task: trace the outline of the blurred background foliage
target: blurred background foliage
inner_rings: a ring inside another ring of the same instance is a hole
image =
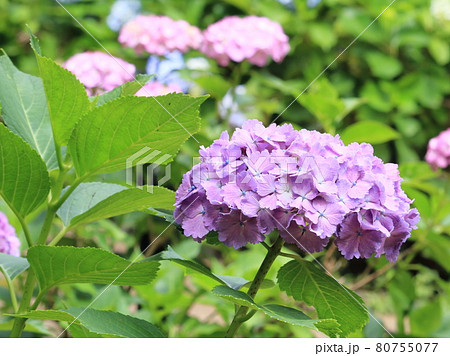
[[[288,122],[299,128],[314,129],[340,135],[346,143],[355,141],[373,143],[376,154],[386,162],[398,162],[404,180],[403,187],[421,213],[420,226],[403,247],[398,262],[392,265],[385,258],[347,261],[333,248],[315,255],[334,276],[362,296],[372,314],[395,336],[449,337],[450,332],[450,183],[448,171],[434,171],[423,161],[428,140],[450,126],[450,1],[435,0],[442,8],[425,0],[398,0],[341,56],[342,51],[388,6],[391,0],[229,0],[223,1],[141,0],[140,12],[166,15],[176,19],[183,19],[202,29],[225,16],[250,14],[268,17],[280,23],[290,38],[291,51],[284,61],[261,68],[242,63],[223,68],[194,51],[184,55],[185,66],[178,73],[189,85],[191,94],[209,93],[212,97],[202,106],[203,129],[196,137],[200,144],[208,145],[224,129],[232,130],[246,118],[256,118],[268,124],[276,118],[278,124]],[[43,53],[61,63],[74,54],[88,50],[107,50],[112,54],[136,65],[140,72],[146,72],[147,55],[137,56],[132,50],[122,48],[117,41],[117,27],[124,13],[121,9],[111,12],[115,1],[60,0],[78,23],[54,0],[0,0],[0,45],[22,71],[37,75],[38,70],[25,27],[26,23],[39,36]],[[219,336],[234,314],[234,306],[209,293],[213,285],[201,275],[189,273],[169,262],[163,262],[157,280],[150,285],[131,288],[112,286],[92,307],[99,309],[108,309],[134,315],[154,323],[172,337]],[[198,244],[185,237],[173,225],[169,228],[164,220],[139,213],[129,215],[80,227],[62,242],[67,245],[94,246],[110,250],[127,258],[134,258],[151,243],[146,256],[161,251],[169,244],[182,256],[200,261],[218,274],[239,276],[251,280],[265,255],[263,246],[251,246],[238,251],[212,243]],[[241,336],[282,337],[322,336],[305,329],[281,323],[257,314],[240,331]],[[92,285],[63,286],[49,296],[42,307],[87,306],[103,287]],[[199,144],[190,139],[172,165],[172,180],[166,185],[175,190],[183,175],[192,165],[192,157],[197,155]],[[262,301],[295,306],[295,302],[279,291],[278,287],[263,289],[257,297]],[[27,328],[28,335],[50,335],[61,329],[57,324],[33,321]],[[352,337],[380,337],[388,335],[372,318],[366,327]],[[0,306],[2,312],[9,312],[8,294],[4,281],[0,281]],[[7,335],[12,321],[0,316],[0,335]],[[103,176],[104,181],[123,182],[123,174]],[[267,277],[274,279],[277,269],[285,262],[281,256]],[[315,311],[305,305],[297,305],[313,316]],[[38,229],[43,217],[37,213],[36,226],[30,229]],[[314,79],[339,56],[320,79]],[[12,214],[7,214],[13,224],[19,227]],[[0,202],[0,210],[8,212],[7,206]],[[87,32],[100,41],[100,45]]]

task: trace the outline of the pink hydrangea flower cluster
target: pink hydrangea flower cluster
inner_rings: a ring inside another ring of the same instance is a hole
[[[281,25],[265,17],[249,16],[245,17],[229,16],[209,26],[203,33],[204,39],[202,43],[201,50],[208,57],[216,59],[220,65],[224,66],[228,65],[230,61],[239,62],[246,60],[253,64],[261,67],[267,64],[268,58],[272,58],[276,62],[281,62],[290,50],[289,39],[283,31]]]
[[[64,67],[69,70],[83,83],[87,92],[89,96],[101,94],[134,79],[136,70],[135,66],[119,58],[113,57],[106,53],[96,51],[94,52],[85,52],[74,55],[65,62]]]
[[[425,159],[434,169],[438,168],[447,168],[450,164],[450,127],[448,129],[440,133],[438,136],[431,139],[428,144],[428,148]]]
[[[10,225],[6,216],[6,215],[0,212],[0,253],[8,254],[14,256],[20,256],[20,241],[17,237],[14,227]]]
[[[202,40],[202,35],[200,30],[196,27],[183,20],[174,20],[166,16],[148,15],[140,15],[135,18],[123,26],[120,32],[118,41],[123,45],[132,48],[139,54],[145,52],[162,56],[169,52],[177,50],[184,53],[191,49],[198,49]]]
[[[385,164],[374,155],[372,145],[355,143],[345,146],[339,137],[308,130],[297,131],[287,124],[280,126],[273,124],[266,128],[258,120],[249,120],[230,137],[226,131],[207,148],[200,149],[201,162],[184,175],[182,183],[177,191],[174,216],[177,223],[181,225],[186,235],[191,236],[197,241],[202,241],[209,231],[217,231],[219,240],[230,247],[239,248],[249,243],[258,243],[265,240],[265,234],[277,229],[283,239],[309,252],[321,251],[328,243],[331,236],[336,236],[334,242],[345,258],[367,258],[374,254],[379,257],[384,253],[389,261],[396,260],[400,247],[408,238],[419,220],[418,210],[409,208],[412,202],[404,193],[400,184],[402,180],[395,164]]]
[[[180,87],[176,84],[172,83],[166,85],[156,81],[152,81],[144,85],[136,94],[136,96],[158,96],[167,94],[175,92],[176,93],[181,93],[182,91]]]

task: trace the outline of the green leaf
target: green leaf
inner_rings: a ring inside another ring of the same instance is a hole
[[[415,137],[422,129],[422,125],[421,125],[420,121],[415,118],[410,117],[402,115],[399,115],[393,119],[394,122],[398,130],[403,136],[411,138]]]
[[[447,40],[443,40],[439,38],[433,36],[429,43],[428,48],[432,56],[438,64],[443,66],[447,64],[450,60],[450,46]]]
[[[440,235],[432,231],[429,231],[426,238],[422,242],[425,246],[424,253],[437,262],[448,272],[450,272],[450,245],[448,237],[444,235]]]
[[[33,322],[27,322],[24,327],[24,331],[37,334],[47,335],[51,335],[44,325],[40,324],[37,323],[40,323],[35,321]],[[12,329],[14,324],[15,319],[10,319],[6,322],[2,323],[0,323],[0,331],[4,331],[11,332]]]
[[[374,76],[379,77],[385,79],[391,79],[397,76],[402,72],[402,63],[397,59],[380,52],[370,52],[366,54],[366,59],[372,72]]]
[[[263,280],[259,288],[262,289],[269,289],[275,286],[275,282],[269,279],[263,279]],[[242,287],[248,288],[250,287],[252,282],[251,281],[247,283]]]
[[[345,129],[341,135],[341,138],[345,144],[348,144],[354,142],[376,144],[384,143],[399,138],[398,132],[393,129],[389,126],[381,122],[368,120],[364,120],[353,124],[349,126]]]
[[[146,191],[146,186],[144,189],[134,188],[129,188],[114,194],[98,203],[82,214],[75,217],[71,220],[70,225],[74,226],[108,218],[136,211],[144,211],[150,207],[168,209],[172,207],[175,200],[175,192],[165,188],[164,187],[152,187],[153,192],[151,193]]]
[[[329,51],[332,47],[336,45],[337,41],[337,37],[335,29],[333,27],[332,23],[324,22],[312,22],[308,27],[309,35],[312,41],[325,51]]]
[[[217,275],[211,272],[208,268],[201,264],[192,260],[188,260],[178,254],[173,250],[171,246],[168,246],[168,250],[156,255],[149,258],[146,260],[167,260],[183,266],[193,270],[202,274],[212,279],[233,289],[239,289],[250,281],[240,277],[230,276],[223,276]]]
[[[123,285],[142,285],[150,283],[156,276],[160,264],[156,261],[145,260],[133,263],[105,250],[93,248],[79,248],[66,246],[60,247],[55,247],[39,245],[29,249],[27,258],[37,277],[41,292],[55,285],[75,283],[89,283]]]
[[[400,175],[406,180],[416,180],[420,182],[424,180],[435,178],[438,176],[438,173],[431,168],[428,163],[424,162],[411,162],[403,164],[399,165]]]
[[[81,325],[74,323],[73,324],[69,326],[67,330],[68,330],[73,338],[97,338],[108,337],[105,335],[98,334],[90,331],[88,329]]]
[[[57,144],[61,146],[67,145],[71,134],[78,120],[87,112],[90,107],[90,103],[84,86],[70,71],[60,66],[50,59],[42,56],[35,52],[39,68],[45,91],[54,138]]]
[[[29,265],[28,261],[25,258],[8,255],[9,254],[0,253],[0,270],[7,274],[12,281],[17,275],[28,269]]]
[[[0,101],[2,109],[2,119],[10,129],[12,131],[21,137],[33,148],[38,152],[46,164],[49,170],[57,168],[57,163],[53,135],[42,81],[40,78],[26,74],[18,70],[13,64],[5,52],[1,52],[0,57]]]
[[[367,99],[368,105],[378,111],[386,113],[391,111],[394,105],[392,99],[392,95],[386,92],[386,88],[382,85],[378,85],[374,82],[367,80],[362,88],[361,93],[363,98]]]
[[[30,45],[31,47],[37,54],[41,56],[42,55],[39,43],[39,39],[35,36],[28,25],[26,25],[27,31],[29,35],[30,39]]]
[[[57,213],[66,226],[68,226],[73,218],[84,213],[102,201],[119,192],[128,189],[122,185],[97,182],[92,182],[90,183],[83,183],[78,186],[67,199],[59,209]],[[62,193],[67,189],[66,188]]]
[[[355,110],[363,104],[367,102],[367,98],[345,98],[341,99],[344,105],[344,108],[342,112],[336,117],[336,121],[339,122],[349,114],[353,111]]]
[[[214,273],[213,274],[214,276],[218,278],[220,282],[231,288],[235,290],[239,290],[239,289],[244,287],[250,282],[245,279],[241,277],[236,276],[232,276],[218,275]]]
[[[198,77],[194,81],[199,85],[209,94],[215,98],[222,99],[230,88],[230,83],[221,76],[217,75],[206,75]]]
[[[218,246],[218,245],[222,245],[224,243],[220,242],[220,241],[218,237],[218,233],[215,231],[210,231],[206,236],[205,242],[211,245]]]
[[[175,200],[175,193],[168,189],[161,187],[151,187],[152,192],[147,192],[147,185],[142,188],[128,188],[120,185],[105,183],[95,182],[93,183],[85,183],[78,186],[58,211],[58,214],[61,218],[66,226],[73,226],[124,214],[135,211],[145,211],[150,207],[164,209],[171,209]]]
[[[337,321],[333,319],[312,319],[300,311],[292,308],[280,305],[272,304],[261,305],[261,310],[267,315],[278,320],[294,325],[305,327],[317,330],[322,332],[331,337],[336,337],[341,334],[341,330]]]
[[[136,80],[125,83],[118,87],[117,87],[110,91],[100,95],[94,97],[94,100],[97,99],[96,105],[100,106],[104,104],[117,98],[135,94],[148,82],[152,79],[154,75],[140,74],[136,75]]]
[[[161,164],[169,162],[178,151],[182,143],[199,130],[200,123],[198,111],[201,103],[205,100],[205,96],[195,98],[181,94],[170,94],[159,97],[135,97],[129,96],[116,99],[92,110],[81,119],[75,129],[69,143],[70,152],[78,175],[84,177],[94,174],[107,173],[113,172],[139,164],[154,162]]]
[[[408,186],[405,186],[404,189],[405,193],[412,199],[414,199],[414,207],[416,207],[423,218],[427,217],[427,218],[432,216],[433,212],[430,200],[428,195],[423,193],[422,191],[412,188]]]
[[[342,332],[340,336],[344,337],[354,331],[361,329],[368,322],[368,313],[361,298],[356,294],[340,284],[333,278],[321,271],[311,262],[303,260],[294,260],[284,265],[278,272],[278,282],[281,290],[284,291],[298,301],[303,301],[309,305],[313,305],[316,310],[319,318],[324,319],[335,319],[340,325]]]
[[[216,295],[221,297],[235,304],[262,311],[267,315],[278,320],[294,325],[305,327],[319,331],[321,331],[332,337],[337,336],[340,332],[339,325],[336,320],[331,319],[315,320],[312,319],[300,311],[295,309],[280,305],[271,304],[261,305],[256,304],[249,295],[241,291],[235,290],[223,285],[221,285],[214,288],[212,292]]]
[[[346,108],[344,102],[339,98],[337,90],[333,86],[328,80],[322,78],[313,84],[309,90],[299,97],[298,101],[319,120],[320,124],[324,127],[326,131],[331,131],[334,126],[334,122],[341,117]]]
[[[34,210],[44,202],[49,192],[49,178],[46,166],[37,152],[33,149],[18,136],[13,133],[1,123],[0,125],[0,194],[15,213],[24,217]]]
[[[172,224],[176,225],[175,220],[173,214],[173,206],[172,209],[161,209],[149,208],[146,210],[143,211],[151,215],[157,216],[162,218],[168,222]]]
[[[165,336],[157,327],[147,321],[116,312],[72,307],[66,310],[36,310],[21,314],[13,315],[14,317],[32,319],[56,320],[74,324],[86,328],[89,332],[106,336],[133,338],[161,338]]]
[[[212,291],[212,293],[225,299],[235,304],[245,306],[256,310],[260,309],[259,307],[247,293],[237,290],[236,290],[224,285],[220,285],[215,287]]]
[[[410,314],[411,334],[417,337],[429,337],[431,333],[437,330],[441,326],[442,322],[442,309],[440,301],[435,301],[426,304],[418,308],[415,308]]]
[[[393,279],[387,284],[387,288],[389,292],[390,297],[392,298],[394,309],[397,313],[398,316],[402,317],[403,313],[409,310],[413,302],[416,298],[415,288],[413,279],[409,273],[409,272],[402,270],[398,270]]]

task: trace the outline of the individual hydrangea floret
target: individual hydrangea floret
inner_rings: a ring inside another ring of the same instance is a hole
[[[450,164],[450,127],[448,129],[440,133],[438,136],[431,139],[428,144],[428,148],[425,159],[434,169],[441,168],[447,168]]]
[[[161,83],[156,81],[152,81],[144,85],[135,95],[138,96],[144,96],[148,97],[153,96],[158,96],[167,94],[175,92],[176,93],[180,93],[182,92],[181,88],[177,85],[172,83],[167,85]]]
[[[65,62],[64,67],[69,70],[83,83],[89,96],[101,94],[134,79],[136,70],[135,66],[121,59],[99,51],[91,52],[90,51],[74,55]]]
[[[214,58],[222,66],[227,66],[230,61],[239,62],[246,60],[253,64],[261,67],[266,65],[270,57],[276,62],[281,62],[290,50],[289,39],[282,29],[281,25],[265,17],[249,16],[245,17],[231,16],[223,19],[209,26],[203,33],[204,39],[201,47],[201,51],[210,58]]]
[[[198,49],[202,40],[202,35],[200,30],[196,27],[183,20],[174,20],[166,16],[148,15],[139,15],[122,27],[118,40],[123,45],[134,49],[138,55],[145,52],[162,56],[169,52],[177,50],[184,53],[191,49]]]
[[[8,254],[14,256],[20,256],[20,240],[17,238],[15,230],[9,223],[6,215],[0,212],[0,253]]]
[[[181,225],[185,234],[201,242],[210,231],[217,231],[219,240],[230,247],[239,248],[249,243],[257,243],[265,240],[265,235],[276,229],[287,243],[294,243],[307,252],[319,252],[326,246],[332,236],[339,250],[347,259],[386,255],[388,260],[395,261],[401,246],[408,238],[419,220],[418,211],[410,207],[411,201],[401,189],[401,180],[397,165],[383,162],[373,155],[372,145],[355,143],[345,146],[339,137],[308,130],[295,131],[290,124],[279,126],[273,124],[266,128],[258,120],[247,120],[241,129],[236,129],[231,138],[226,131],[207,148],[200,147],[200,162],[184,175],[182,183],[177,191],[174,216],[177,223]]]

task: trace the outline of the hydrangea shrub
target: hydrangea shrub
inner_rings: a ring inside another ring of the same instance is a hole
[[[156,54],[162,56],[169,52],[177,50],[184,53],[191,49],[196,49],[200,46],[202,39],[201,31],[196,27],[191,25],[183,20],[174,20],[166,16],[148,15],[140,15],[135,18],[124,25],[121,30],[118,40],[124,46],[134,49],[138,55],[144,52],[151,54]]]
[[[83,83],[86,88],[88,95],[97,95],[113,89],[129,81],[133,80],[136,73],[136,67],[133,65],[119,58],[113,57],[106,53],[98,51],[93,52],[85,52],[74,55],[65,62],[64,67],[74,73],[79,80]]]
[[[249,16],[245,17],[231,16],[223,19],[209,26],[203,33],[203,40],[200,49],[208,57],[216,59],[218,63],[222,66],[228,65],[230,61],[239,62],[246,60],[252,64],[262,67],[266,65],[269,58],[277,62],[281,62],[290,50],[289,39],[279,24],[265,17]]]
[[[417,210],[410,207],[411,201],[400,188],[401,179],[396,165],[384,163],[374,155],[371,145],[354,143],[347,146],[336,136],[305,130],[297,131],[287,124],[280,126],[273,124],[266,128],[258,120],[248,120],[229,137],[227,131],[209,147],[200,149],[201,162],[184,175],[183,182],[177,192],[175,219],[184,228],[184,233],[201,242],[210,231],[217,231],[219,240],[229,246],[240,248],[249,243],[258,243],[265,240],[265,235],[276,229],[287,243],[294,243],[307,252],[320,252],[328,243],[330,237],[336,236],[334,243],[346,258],[368,258],[374,254],[378,257],[384,254],[392,262],[396,260],[401,246],[410,235],[411,229],[415,228],[419,218]]]
[[[339,137],[308,130],[295,130],[290,124],[265,126],[257,120],[248,120],[230,135],[225,131],[209,147],[200,147],[200,162],[187,172],[176,192],[160,186],[137,186],[126,181],[124,185],[104,181],[104,175],[125,170],[129,172],[139,164],[166,164],[174,158],[186,140],[200,130],[200,106],[208,97],[184,95],[177,86],[149,80],[149,76],[137,76],[134,65],[100,52],[81,53],[71,58],[61,67],[41,53],[37,38],[30,34],[40,74],[39,78],[18,71],[6,54],[0,56],[0,70],[7,80],[0,82],[0,99],[4,124],[0,124],[0,195],[21,226],[20,236],[26,241],[19,251],[19,240],[4,214],[0,214],[0,271],[5,276],[11,297],[12,337],[20,337],[28,319],[58,320],[74,336],[163,337],[170,332],[147,321],[112,311],[74,308],[49,310],[39,308],[49,290],[64,284],[85,283],[126,286],[148,285],[157,277],[161,261],[169,261],[202,274],[216,283],[211,293],[234,304],[236,312],[223,336],[232,337],[257,311],[280,321],[322,332],[331,337],[345,337],[368,323],[368,312],[361,298],[301,256],[283,252],[284,243],[295,244],[309,254],[322,251],[332,240],[346,259],[385,255],[392,263],[419,220],[419,214],[401,188],[401,179],[396,165],[382,162],[367,143],[344,145]],[[239,276],[219,276],[197,261],[185,259],[171,248],[145,259],[140,256],[130,261],[103,249],[59,245],[61,240],[78,226],[137,211],[165,218],[199,243],[216,231],[220,242],[235,249],[260,242],[268,251],[253,280],[249,281]],[[265,18],[227,18],[209,27],[204,34],[186,22],[155,15],[140,15],[122,27],[118,41],[140,53],[145,52],[161,56],[174,51],[201,50],[224,66],[230,61],[264,65],[271,59],[279,63],[289,51],[288,39],[279,25]],[[281,255],[292,259],[278,271],[277,282],[279,289],[295,300],[313,306],[317,314],[311,317],[297,309],[282,305],[256,303],[256,296],[276,258]],[[45,215],[39,235],[31,234],[27,221],[40,212]],[[229,29],[238,29],[250,35],[252,46],[244,47],[238,31]],[[47,134],[45,150],[36,144],[36,136]],[[15,287],[20,281],[21,298],[17,298]],[[15,278],[23,273],[26,278]]]

